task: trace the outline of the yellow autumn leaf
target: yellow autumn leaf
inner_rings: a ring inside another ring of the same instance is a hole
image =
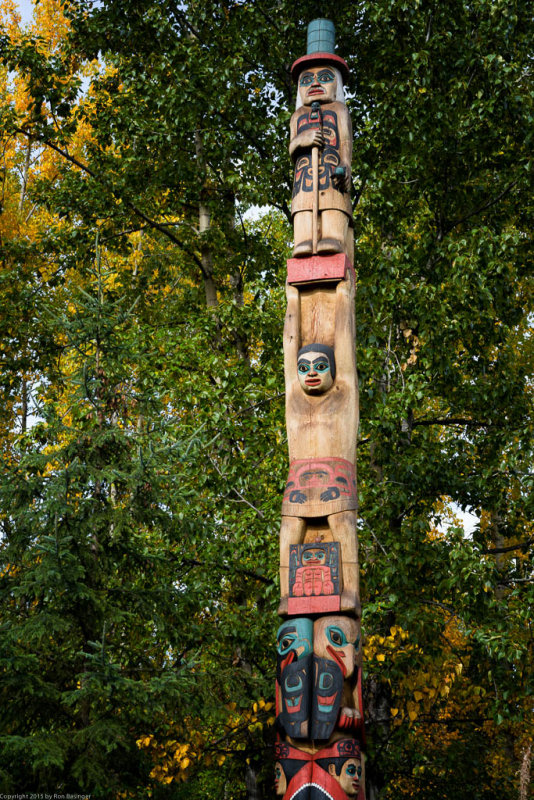
[[[417,717],[418,716],[417,711],[413,710],[410,710],[408,716],[409,714],[409,720],[413,722]]]
[[[396,717],[399,712],[399,709],[397,708],[391,708],[390,711],[392,717]]]
[[[419,702],[419,701],[423,699],[424,695],[421,691],[415,691],[414,694],[415,700]]]
[[[385,660],[385,655],[383,654],[377,654],[376,659],[380,662],[384,662]]]

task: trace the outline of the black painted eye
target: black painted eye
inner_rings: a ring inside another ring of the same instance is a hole
[[[291,635],[285,635],[279,643],[278,649],[280,654],[287,652],[293,645],[295,641],[295,637]]]

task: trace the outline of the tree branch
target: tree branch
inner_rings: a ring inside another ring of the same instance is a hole
[[[444,417],[446,418],[422,419],[413,419],[413,426],[447,425],[458,425],[474,427],[492,427],[491,423],[469,419],[468,418]]]
[[[506,547],[502,547],[486,549],[479,551],[483,554],[497,554],[509,552],[520,549],[527,549],[530,545],[534,543],[534,538],[530,538],[524,542],[512,545]]]
[[[131,201],[123,197],[112,188],[88,166],[71,155],[49,140],[37,134],[31,134],[26,130],[22,128],[15,128],[17,132],[29,138],[35,138],[43,144],[51,149],[78,168],[106,187],[112,196],[120,200],[149,226],[157,230],[168,238],[181,249],[184,250],[183,245],[177,237],[168,228],[168,223],[162,224],[151,218],[140,209]],[[201,270],[202,266],[200,259],[193,253],[186,251],[188,255],[192,258]]]

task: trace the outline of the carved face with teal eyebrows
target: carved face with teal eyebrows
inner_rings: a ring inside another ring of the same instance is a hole
[[[300,98],[303,105],[310,105],[315,99],[321,103],[330,103],[335,101],[337,90],[337,79],[334,70],[325,66],[311,67],[302,72],[298,82]]]
[[[332,386],[335,376],[335,360],[333,350],[329,347],[319,344],[314,344],[303,348],[299,351],[297,359],[297,370],[299,382],[301,387],[306,394],[314,395],[323,394]]]
[[[301,556],[301,560],[303,565],[324,565],[326,561],[326,554],[324,550],[319,548],[309,548],[303,551]]]
[[[277,761],[275,764],[275,794],[282,797],[285,793],[287,788],[287,781],[283,770],[281,764]]]
[[[360,781],[362,773],[361,761],[356,758],[350,758],[343,763],[340,772],[338,773],[334,764],[329,765],[329,772],[339,783],[341,787],[349,797],[353,797],[358,794],[360,787]]]

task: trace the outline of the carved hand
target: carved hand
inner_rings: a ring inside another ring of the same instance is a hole
[[[325,502],[336,499],[340,496],[340,492],[339,488],[334,486],[335,487],[330,487],[326,490],[321,493],[320,497],[321,501]]]
[[[348,707],[343,707],[341,710],[338,722],[336,727],[343,729],[358,729],[361,724],[361,715],[358,710]]]
[[[332,176],[332,181],[336,189],[345,193],[350,192],[351,186],[351,172],[350,165],[346,164],[341,165],[344,169],[344,174],[339,173]]]
[[[316,129],[309,129],[304,131],[295,138],[291,144],[293,152],[298,149],[309,149],[314,146],[322,147],[325,142],[321,128]]]

